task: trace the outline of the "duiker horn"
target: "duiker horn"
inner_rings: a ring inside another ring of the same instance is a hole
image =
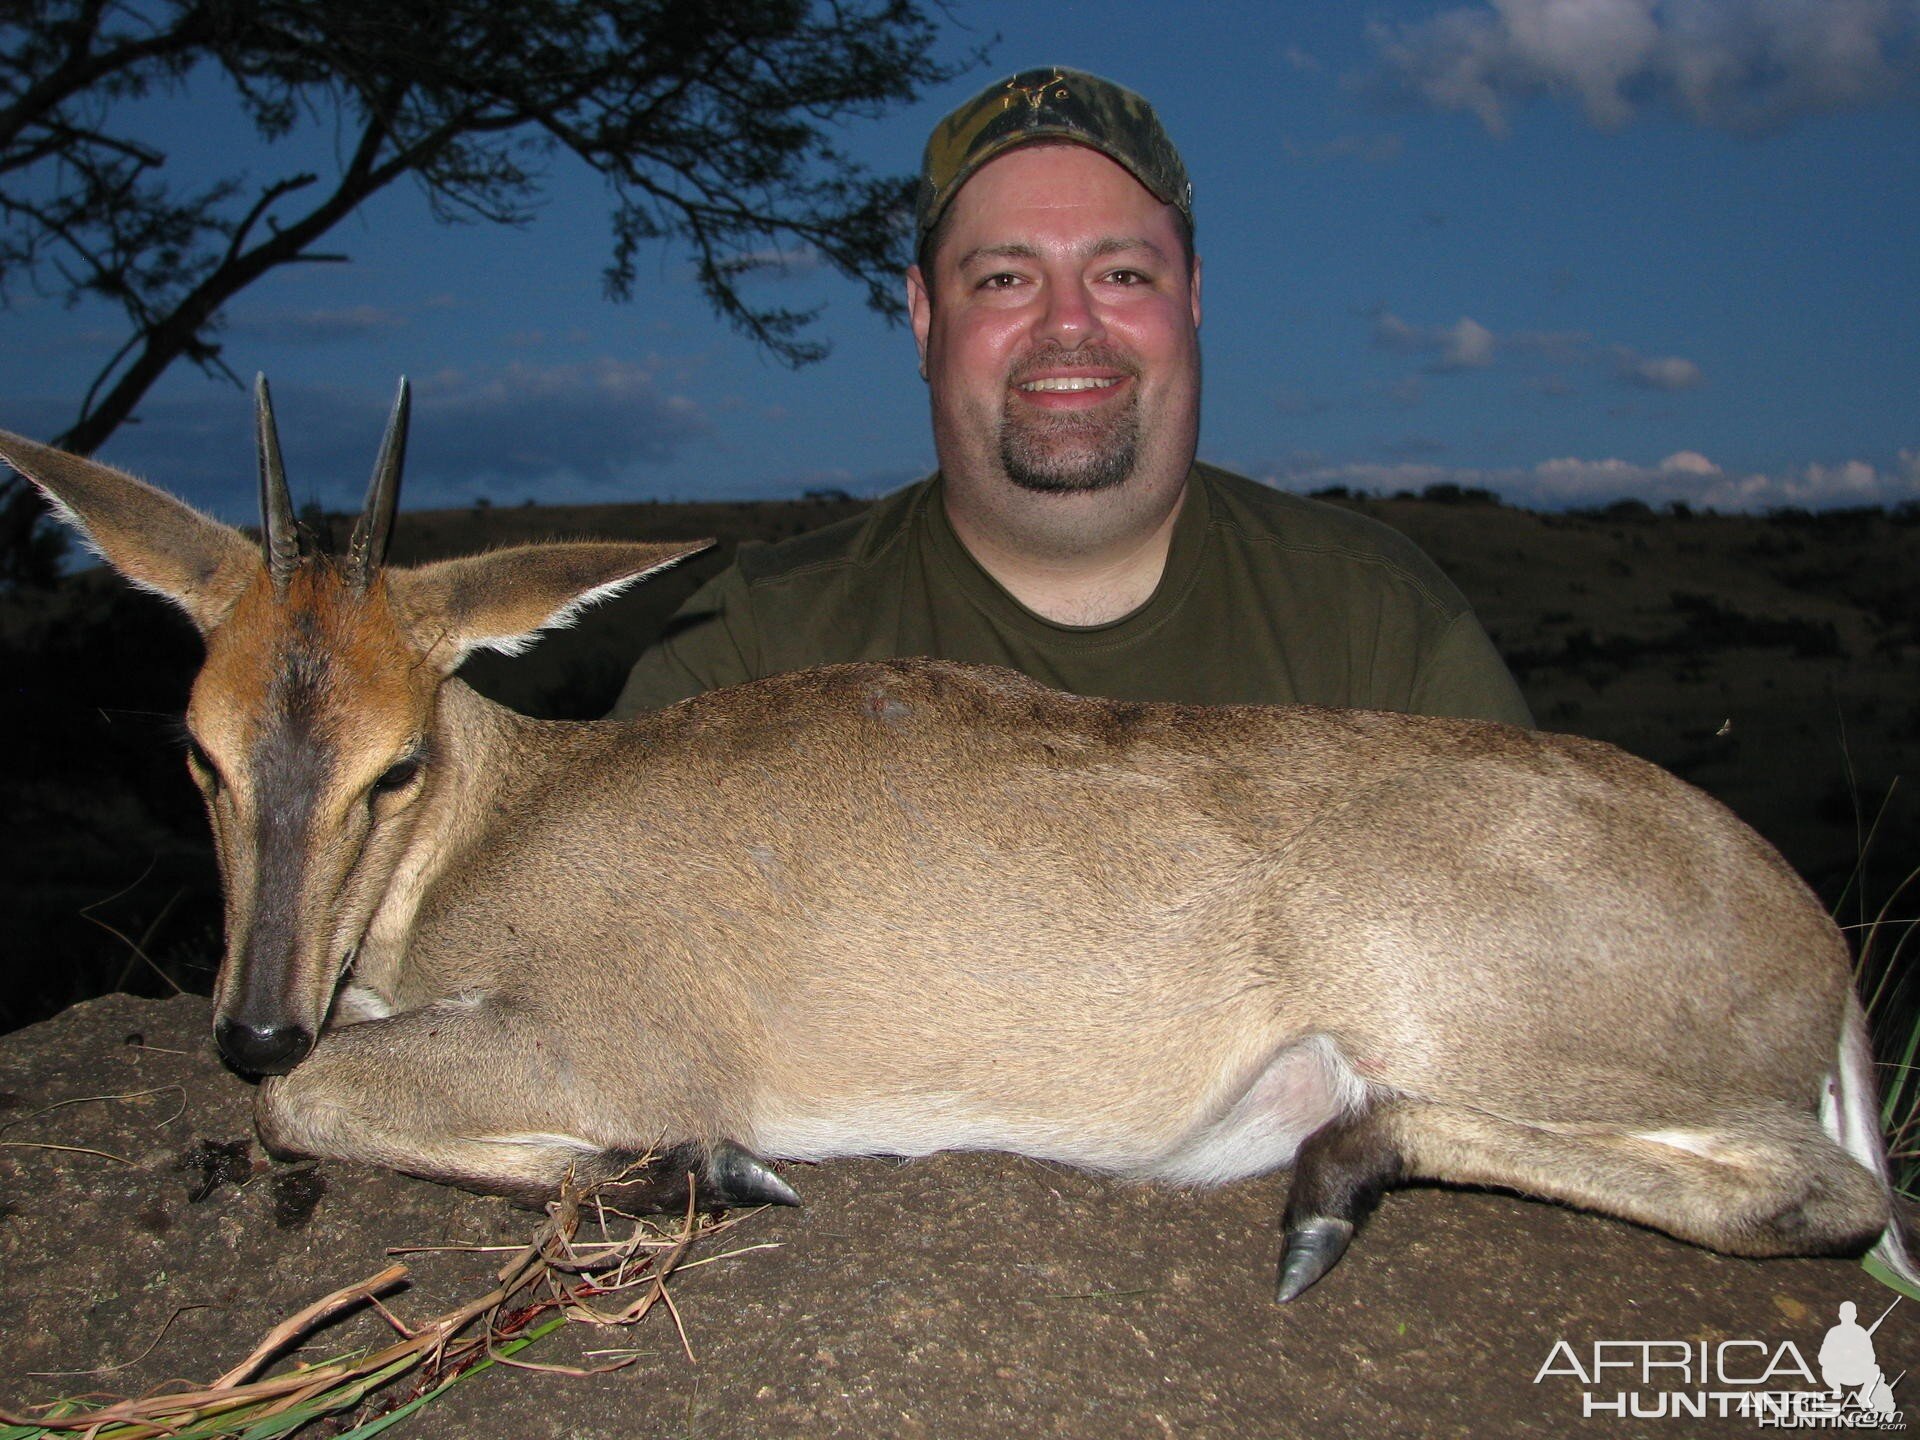
[[[404,376],[399,383],[398,390],[363,507],[347,548],[345,571],[348,585],[364,593],[374,573],[385,563],[405,457],[410,411],[410,388]]]
[[[267,379],[263,373],[256,376],[255,409],[262,518],[262,542],[267,570],[276,593],[284,594],[300,558],[300,541],[286,477]]]

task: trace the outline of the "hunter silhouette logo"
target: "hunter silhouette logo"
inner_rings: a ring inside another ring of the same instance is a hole
[[[1569,1379],[1579,1384],[1578,1416],[1583,1419],[1741,1418],[1756,1421],[1758,1428],[1906,1430],[1906,1422],[1893,1394],[1905,1371],[1888,1378],[1872,1337],[1901,1300],[1898,1296],[1869,1327],[1857,1323],[1858,1307],[1850,1300],[1839,1305],[1838,1322],[1827,1329],[1812,1364],[1795,1340],[1730,1339],[1721,1341],[1655,1340],[1599,1340],[1582,1347],[1558,1338],[1534,1376],[1534,1385]]]
[[[1888,1417],[1896,1413],[1891,1382],[1886,1380],[1876,1357],[1872,1336],[1902,1297],[1897,1298],[1872,1326],[1863,1327],[1857,1323],[1857,1308],[1851,1300],[1839,1306],[1839,1322],[1828,1331],[1817,1355],[1822,1377],[1837,1400],[1850,1398],[1860,1411]]]

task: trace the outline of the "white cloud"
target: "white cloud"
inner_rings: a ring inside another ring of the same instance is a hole
[[[1423,327],[1412,325],[1390,312],[1381,309],[1373,316],[1373,337],[1375,345],[1404,353],[1423,353],[1432,356],[1428,369],[1436,373],[1485,368],[1493,363],[1498,342],[1493,330],[1464,315],[1449,327]]]
[[[1393,383],[1386,390],[1387,397],[1394,404],[1403,408],[1413,408],[1422,403],[1425,397],[1425,387],[1420,375],[1410,374]]]
[[[418,387],[416,411],[422,427],[422,443],[414,448],[432,473],[472,484],[488,479],[523,483],[565,473],[594,484],[611,482],[630,466],[671,460],[687,442],[710,433],[711,424],[698,402],[669,388],[661,361],[639,362],[602,358],[581,363],[544,366],[516,362],[497,370],[449,371],[425,378]]]
[[[1718,509],[1737,510],[1767,509],[1777,506],[1796,506],[1812,509],[1889,504],[1920,497],[1920,485],[1903,484],[1898,474],[1881,472],[1868,462],[1852,460],[1829,466],[1815,463],[1782,475],[1724,476],[1706,489],[1701,502]]]
[[[1440,109],[1469,111],[1494,133],[1504,133],[1510,104],[1542,93],[1574,98],[1597,127],[1612,128],[1629,122],[1642,100],[1660,101],[1701,124],[1749,130],[1775,126],[1802,114],[1849,108],[1920,90],[1920,13],[1910,0],[1491,0],[1490,4],[1454,8],[1419,23],[1370,27],[1386,79],[1398,90]]]
[[[500,342],[511,349],[538,349],[553,345],[565,345],[577,352],[589,348],[593,341],[590,333],[584,326],[572,326],[563,331],[555,331],[537,326],[508,332]]]
[[[1611,359],[1616,375],[1626,383],[1669,392],[1693,388],[1702,382],[1703,374],[1698,362],[1679,356],[1646,357],[1628,346],[1616,345],[1604,351],[1596,347],[1591,334],[1573,331],[1517,331],[1498,333],[1467,315],[1448,326],[1420,326],[1382,308],[1371,313],[1372,341],[1377,347],[1401,353],[1428,356],[1427,372],[1441,374],[1490,368],[1503,353],[1558,366]]]
[[[1415,327],[1391,312],[1382,309],[1373,315],[1373,340],[1381,347],[1404,352],[1413,352],[1439,344],[1443,332]]]
[[[539,497],[549,485],[577,493],[580,485],[609,487],[608,499],[622,498],[613,488],[641,467],[671,460],[712,433],[713,423],[701,405],[677,390],[665,362],[606,359],[547,367],[524,362],[416,376],[405,498],[414,507],[466,502],[490,490],[499,498]],[[250,401],[238,390],[206,387],[188,401],[152,401],[141,409],[142,423],[115,433],[101,458],[127,467],[235,522],[253,523],[257,512]],[[295,504],[313,499],[330,508],[358,509],[393,392],[319,385],[280,384],[273,393]]]
[[[1715,476],[1722,474],[1721,469],[1705,456],[1695,451],[1681,451],[1670,455],[1660,462],[1658,469],[1664,473]]]
[[[1674,502],[1729,512],[1756,512],[1788,506],[1816,509],[1856,506],[1889,506],[1920,501],[1920,450],[1902,450],[1892,466],[1884,468],[1858,459],[1829,464],[1816,463],[1778,472],[1729,472],[1699,452],[1682,450],[1651,466],[1616,458],[1557,457],[1526,467],[1488,468],[1409,463],[1306,463],[1273,467],[1266,479],[1285,489],[1303,492],[1334,485],[1378,493],[1418,492],[1434,484],[1493,490],[1510,504],[1552,511],[1636,498],[1656,506]]]
[[[1277,413],[1286,416],[1308,416],[1322,413],[1330,408],[1330,402],[1322,396],[1288,383],[1279,383],[1273,391],[1273,404]]]
[[[1374,134],[1345,134],[1321,142],[1302,142],[1284,136],[1281,143],[1283,151],[1289,159],[1304,163],[1323,164],[1346,160],[1356,160],[1375,165],[1389,164],[1400,159],[1404,152],[1404,139],[1397,133],[1386,132]]]
[[[1614,348],[1618,376],[1627,383],[1643,388],[1665,391],[1677,391],[1697,387],[1703,380],[1701,368],[1696,362],[1682,357],[1644,357],[1625,347]]]
[[[1519,503],[1539,503],[1551,508],[1598,503],[1626,497],[1654,500],[1673,498],[1662,492],[1676,483],[1690,486],[1690,482],[1616,458],[1589,460],[1564,456],[1539,462],[1528,472],[1518,472],[1513,488],[1521,495],[1531,495]]]
[[[410,323],[404,313],[368,304],[362,304],[342,309],[277,310],[239,316],[226,328],[235,335],[294,343],[324,343],[362,338],[405,328]]]
[[[1484,368],[1492,364],[1496,345],[1495,337],[1491,330],[1468,317],[1462,317],[1447,333],[1437,365],[1444,370]]]
[[[1593,337],[1585,331],[1513,331],[1499,337],[1501,345],[1510,350],[1539,356],[1552,363],[1576,363],[1590,354],[1593,347]]]

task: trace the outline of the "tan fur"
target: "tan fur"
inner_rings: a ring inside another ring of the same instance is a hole
[[[1201,1181],[1310,1162],[1313,1182],[1405,1174],[1511,1186],[1616,1213],[1740,1254],[1820,1252],[1865,1244],[1889,1222],[1886,1182],[1833,1144],[1816,1119],[1853,1009],[1846,945],[1815,899],[1768,846],[1713,800],[1610,746],[1486,723],[1326,710],[1151,706],[1069,697],[1004,670],[913,660],[820,668],[708,694],[630,723],[557,724],[512,715],[448,676],[471,647],[516,643],[586,592],[616,587],[697,546],[523,547],[378,577],[358,596],[325,560],[304,559],[283,600],[257,575],[222,607],[192,607],[209,640],[188,721],[222,778],[205,784],[230,898],[219,1015],[318,1035],[310,1056],[262,1085],[258,1122],[269,1143],[524,1196],[547,1192],[584,1159],[683,1141],[732,1142],[791,1157],[1001,1147],[1134,1178]],[[172,514],[163,529],[230,560],[234,531]],[[68,492],[39,449],[0,435],[0,453],[48,488]],[[120,535],[106,553],[149,579],[183,568]],[[264,854],[267,822],[274,805],[299,812],[298,854]],[[416,778],[386,794],[375,782],[406,755],[425,756]],[[115,494],[138,482],[84,465],[90,490]]]

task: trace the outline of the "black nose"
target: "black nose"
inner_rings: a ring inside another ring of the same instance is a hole
[[[297,1026],[258,1026],[223,1018],[216,1024],[216,1039],[221,1052],[235,1068],[249,1074],[274,1075],[287,1073],[304,1058],[312,1047],[313,1039],[309,1031]]]

